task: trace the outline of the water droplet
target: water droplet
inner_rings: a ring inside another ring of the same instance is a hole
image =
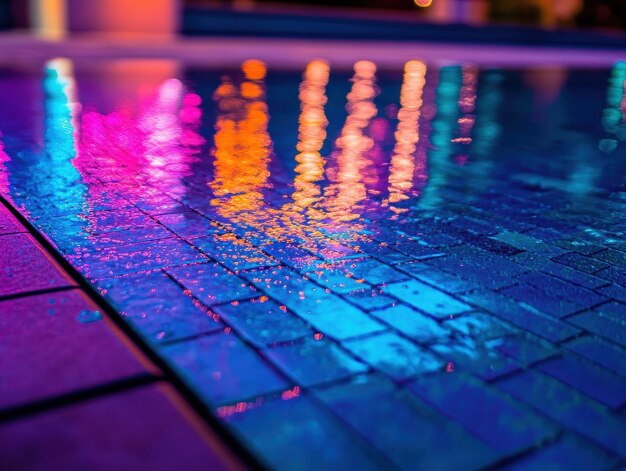
[[[95,310],[96,311],[90,310],[83,310],[78,314],[77,319],[80,323],[89,323],[101,320],[102,319],[102,315],[99,311]]]

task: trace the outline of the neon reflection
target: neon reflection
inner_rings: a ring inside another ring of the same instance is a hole
[[[326,128],[328,121],[324,112],[324,107],[327,101],[325,91],[329,78],[329,67],[327,63],[319,59],[308,64],[304,73],[304,79],[300,86],[299,95],[301,112],[299,118],[299,128],[296,160],[298,164],[295,169],[294,191],[292,198],[294,202],[293,208],[294,214],[305,212],[310,219],[317,220],[323,218],[324,213],[319,210],[319,203],[321,192],[318,182],[324,179],[324,161],[320,152],[326,138]]]
[[[251,59],[242,65],[244,80],[238,88],[227,76],[215,92],[214,96],[220,112],[215,126],[214,145],[214,156],[215,176],[210,185],[216,197],[210,202],[219,209],[220,215],[236,220],[237,216],[261,207],[264,201],[263,192],[266,188],[269,175],[268,164],[272,146],[267,129],[269,117],[265,96],[265,88],[264,81],[266,70],[264,62]]]
[[[395,136],[396,141],[391,158],[389,181],[389,203],[395,203],[410,198],[410,192],[413,187],[413,176],[415,169],[415,152],[420,139],[420,127],[419,123],[423,101],[422,97],[426,80],[426,65],[420,61],[409,61],[405,66],[400,98],[401,107],[398,113],[398,124]],[[426,169],[420,168],[421,173]]]
[[[461,115],[458,120],[458,128],[457,137],[451,140],[454,143],[458,143],[468,147],[472,142],[472,130],[474,126],[476,118],[474,114],[476,103],[478,68],[473,65],[462,65],[462,83],[459,96],[459,108]],[[467,154],[463,153],[456,156],[456,162],[462,165],[466,163],[468,158]]]
[[[374,142],[366,133],[368,126],[377,113],[377,109],[373,101],[378,92],[375,85],[376,79],[376,67],[374,63],[367,61],[358,61],[354,67],[353,85],[347,96],[347,103],[346,108],[348,114],[340,135],[336,142],[335,166],[328,178],[334,183],[327,188],[326,205],[329,217],[338,222],[345,222],[357,219],[360,215],[359,203],[363,202],[367,196],[365,184],[363,180],[364,170],[367,164],[367,154],[373,146]]]
[[[607,105],[603,112],[602,120],[602,124],[607,136],[600,140],[598,145],[600,150],[607,153],[611,153],[616,150],[620,142],[626,141],[626,62],[620,62],[612,68],[607,90]]]

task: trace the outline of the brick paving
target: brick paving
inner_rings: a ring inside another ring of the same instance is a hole
[[[180,467],[190,469],[244,469],[231,452],[168,382],[167,378],[120,330],[91,298],[54,260],[4,205],[0,205],[0,346],[3,367],[0,376],[0,466],[4,469],[133,469],[144,468],[168,470]]]
[[[481,158],[490,141],[477,139],[473,162],[461,166],[464,149],[444,151],[454,137],[464,68],[451,66],[427,72],[422,127],[427,132],[413,156],[429,155],[427,162],[413,159],[412,192],[394,199],[394,162],[372,163],[393,153],[385,139],[374,140],[378,128],[343,125],[373,146],[367,151],[342,147],[351,143],[336,123],[327,127],[337,140],[325,163],[329,182],[318,183],[316,162],[299,153],[291,173],[280,165],[294,158],[277,150],[295,130],[274,130],[275,150],[270,150],[266,106],[281,124],[298,123],[297,76],[265,85],[261,79],[237,79],[261,94],[242,97],[225,82],[201,93],[212,116],[212,151],[198,154],[193,144],[169,143],[168,153],[180,160],[158,167],[145,147],[130,148],[140,165],[127,157],[133,136],[116,117],[94,113],[83,121],[83,147],[71,165],[80,176],[39,167],[47,179],[74,185],[74,197],[53,196],[43,208],[46,187],[27,194],[28,160],[12,162],[15,179],[9,197],[123,317],[127,324],[264,465],[280,469],[618,469],[626,464],[626,377],[622,360],[626,355],[626,236],[622,216],[626,203],[614,180],[619,153],[607,157],[590,150],[590,160],[547,159],[541,152],[525,155],[521,141],[500,151],[503,161]],[[590,165],[593,157],[601,163],[598,188],[586,189],[554,176],[554,167],[565,172],[574,164]],[[357,85],[368,88],[367,64],[361,72],[340,75],[328,90],[335,98]],[[36,289],[78,290],[58,277],[37,273]],[[478,114],[476,135],[498,126],[483,108]],[[337,118],[344,107],[329,101],[328,118]],[[499,71],[485,70],[483,79],[500,83]],[[141,126],[131,121],[127,126],[145,140]],[[189,143],[200,136],[182,125]],[[382,77],[381,89],[396,88]],[[352,85],[336,88],[341,78]]]

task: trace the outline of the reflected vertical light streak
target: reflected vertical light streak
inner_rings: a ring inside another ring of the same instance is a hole
[[[626,140],[626,62],[619,62],[613,68],[608,82],[607,95],[607,103],[602,116],[602,125],[607,135],[599,141],[598,145],[601,150],[607,153],[612,153],[618,146],[620,142]]]
[[[182,198],[187,190],[181,179],[190,174],[190,166],[204,141],[197,132],[201,121],[200,97],[192,93],[186,93],[185,88],[180,80],[174,78],[170,78],[161,83],[153,100],[141,110],[138,126],[143,138],[144,157],[147,165],[141,170],[149,183],[162,188],[175,198]]]
[[[265,63],[257,60],[248,60],[242,66],[244,80],[238,88],[227,77],[214,94],[220,113],[215,124],[214,149],[215,177],[209,185],[213,190],[216,197],[211,203],[219,208],[222,216],[232,218],[260,209],[264,203],[263,191],[267,186],[269,175],[268,164],[271,152],[271,141],[268,131],[269,115],[265,98],[265,86],[264,82],[266,71]]]
[[[364,157],[373,145],[373,140],[364,133],[371,121],[377,114],[377,109],[373,101],[378,92],[376,86],[376,65],[369,61],[358,61],[354,67],[353,85],[347,96],[347,110],[348,114],[340,135],[336,142],[338,150],[336,154],[337,171],[334,176],[335,182],[329,189],[328,208],[329,216],[335,220],[344,222],[359,218],[357,205],[367,197],[362,171],[365,164]]]
[[[41,160],[37,164],[38,169],[33,169],[33,179],[41,178],[40,186],[36,189],[36,194],[50,194],[52,205],[58,208],[63,208],[80,204],[84,199],[83,186],[76,183],[80,181],[80,175],[73,163],[77,156],[78,128],[78,115],[81,107],[77,100],[77,96],[72,63],[69,59],[57,58],[47,62],[45,66],[45,76],[43,84],[45,93],[45,122],[44,137],[46,158]]]
[[[319,202],[321,191],[320,186],[316,183],[324,178],[324,162],[320,152],[326,138],[326,129],[328,122],[324,109],[327,102],[326,89],[329,78],[329,65],[323,60],[314,60],[308,64],[304,73],[304,78],[299,89],[300,108],[298,142],[296,147],[298,152],[295,158],[298,163],[295,169],[296,175],[294,182],[293,204],[294,214],[307,210],[307,215],[315,219],[319,219],[324,216],[314,206]]]
[[[431,209],[439,205],[443,199],[440,192],[450,177],[449,159],[452,149],[452,141],[459,114],[458,102],[462,83],[462,70],[460,66],[444,66],[439,71],[439,80],[435,94],[436,113],[432,121],[432,127],[431,142],[433,146],[428,153],[428,183],[424,186],[419,203],[419,207]]]
[[[476,117],[474,113],[476,105],[478,74],[478,68],[474,65],[464,64],[462,67],[462,81],[458,104],[461,115],[458,119],[458,127],[457,136],[451,142],[469,146],[472,142],[472,131],[475,123]],[[467,155],[458,155],[456,161],[461,165],[467,162]]]
[[[54,100],[47,109],[50,113],[50,118],[46,123],[46,139],[48,153],[53,160],[65,160],[75,158],[77,154],[77,144],[79,132],[79,125],[78,116],[81,106],[77,99],[76,87],[71,60],[64,58],[56,58],[47,62],[45,67],[48,77],[45,88]]]
[[[389,203],[395,203],[407,199],[413,184],[413,175],[415,168],[414,156],[420,137],[419,122],[423,100],[423,93],[427,68],[423,61],[410,61],[405,64],[403,82],[400,93],[400,103],[401,107],[398,113],[398,125],[395,134],[396,143],[393,150],[390,164],[389,187]]]

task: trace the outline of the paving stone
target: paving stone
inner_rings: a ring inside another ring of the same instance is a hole
[[[557,256],[565,252],[565,250],[546,243],[543,241],[525,234],[521,234],[517,232],[503,231],[498,234],[493,236],[494,239],[508,244],[521,250],[549,257]]]
[[[294,243],[289,243],[271,240],[258,244],[258,247],[271,256],[289,266],[306,268],[312,264],[321,260],[313,255],[308,251],[304,250]]]
[[[428,267],[417,272],[412,271],[408,272],[417,279],[433,286],[435,286],[445,292],[453,294],[463,293],[480,287],[480,284],[460,278],[441,270],[432,267]],[[403,264],[398,266],[399,269],[404,270],[408,269],[408,264]]]
[[[360,254],[355,250],[330,239],[325,240],[321,239],[313,239],[305,241],[302,246],[314,255],[325,260],[336,260],[348,257],[358,257]]]
[[[136,207],[146,212],[154,217],[159,215],[180,212],[189,211],[189,208],[183,204],[169,196],[160,193],[156,194],[150,194],[146,191],[144,191],[141,200],[132,202]]]
[[[463,266],[473,268],[476,270],[492,270],[502,275],[513,276],[520,274],[528,270],[515,262],[515,256],[500,256],[478,248],[467,245],[460,245],[453,247],[447,248],[446,252],[451,257],[464,263]],[[428,262],[437,266],[439,259]]]
[[[477,251],[475,259],[469,259],[456,256],[448,256],[431,260],[427,262],[430,265],[466,280],[489,288],[496,289],[511,285],[512,283],[511,278],[517,274],[522,273],[524,270],[517,270],[511,273],[507,273],[499,271],[499,263],[495,262],[479,261],[480,255]]]
[[[276,260],[271,258],[248,242],[238,238],[230,233],[223,235],[214,235],[198,238],[193,240],[193,244],[208,256],[217,261],[229,269],[235,271],[261,267],[266,266],[274,266],[280,263]]]
[[[418,378],[409,385],[410,391],[427,402],[471,432],[486,443],[505,454],[514,453],[530,448],[555,435],[557,430],[549,421],[534,413],[529,409],[479,382],[463,375],[452,373],[439,373]]]
[[[430,348],[435,352],[446,362],[446,370],[461,371],[469,372],[473,375],[486,381],[502,376],[518,369],[518,365],[506,357],[501,354],[490,345],[481,342],[471,338],[466,338],[462,339],[457,339],[444,343],[432,345]]]
[[[196,212],[188,211],[183,212],[169,213],[155,216],[155,219],[171,231],[181,237],[189,239],[211,235],[221,235],[226,233],[223,227],[215,222],[210,220]]]
[[[214,406],[245,400],[273,392],[288,389],[289,385],[250,347],[237,338],[234,334],[218,333],[187,341],[164,345],[159,349],[160,353],[201,396],[209,405]]]
[[[376,321],[365,313],[348,302],[318,286],[312,282],[293,271],[285,268],[271,268],[273,269],[255,270],[249,271],[241,274],[254,285],[301,318],[309,323],[320,332],[333,338],[341,340],[384,330],[385,326]]]
[[[600,312],[604,315],[613,319],[616,321],[626,321],[626,304],[615,301],[611,301],[594,308],[594,311]]]
[[[498,292],[519,302],[532,307],[541,312],[561,318],[575,313],[582,310],[586,307],[569,302],[563,299],[552,296],[544,291],[529,285],[523,284],[502,289]]]
[[[608,267],[606,263],[601,262],[596,259],[576,253],[567,253],[553,258],[553,261],[569,266],[574,269],[580,271],[591,274]]]
[[[18,233],[0,236],[0,297],[10,295],[32,291],[71,286],[77,285],[70,278],[66,276],[40,247],[30,235]]]
[[[390,265],[412,260],[412,257],[397,250],[391,245],[383,242],[373,241],[367,242],[359,242],[358,246],[359,250],[368,255]]]
[[[593,254],[592,258],[604,262],[623,268],[626,267],[626,253],[611,249],[609,249],[604,251]]]
[[[428,342],[447,338],[450,334],[449,330],[441,326],[431,318],[405,305],[399,304],[383,309],[371,311],[371,315],[379,319],[405,335],[414,339],[420,342]]]
[[[422,261],[410,260],[411,261],[398,263],[394,265],[396,269],[405,273],[411,277],[416,277],[420,273],[431,269],[433,268]]]
[[[511,257],[513,260],[528,267],[554,276],[561,279],[589,289],[599,288],[608,284],[606,280],[571,268],[562,264],[553,262],[546,257],[528,253],[522,253]]]
[[[408,220],[401,225],[401,232],[409,236],[409,238],[428,246],[436,248],[449,246],[462,243],[464,241],[454,234],[451,234],[441,227],[441,223],[430,221],[421,218],[418,220]],[[393,244],[398,243],[398,233],[391,234],[386,242]]]
[[[171,238],[173,233],[161,225],[155,224],[147,227],[131,227],[124,230],[119,230],[103,233],[96,235],[89,235],[87,240],[81,239],[79,244],[83,252],[96,253],[109,247],[130,244],[138,242]]]
[[[557,240],[550,242],[554,245],[563,249],[571,252],[575,252],[584,255],[591,255],[601,251],[606,250],[606,247],[596,244],[590,242],[579,238],[572,239],[565,239]]]
[[[514,301],[504,296],[489,290],[477,291],[462,296],[464,300],[485,310],[499,318],[528,331],[552,341],[557,342],[563,341],[580,333],[580,331],[568,324],[525,307]]]
[[[290,345],[279,346],[268,349],[264,353],[275,365],[292,378],[296,384],[309,387],[318,384],[333,381],[364,372],[368,369],[367,365],[354,359],[336,344],[324,338],[317,340],[311,337],[299,342],[295,342]]]
[[[487,346],[513,359],[518,364],[524,367],[528,366],[559,354],[560,350],[550,343],[540,338],[524,332],[521,332],[513,335],[509,335],[486,342]]]
[[[98,313],[92,322],[80,322],[79,315],[89,313],[95,314],[98,309],[80,290],[65,291],[0,301],[0,340],[3,362],[0,385],[0,409],[6,409],[31,402],[95,387],[119,380],[150,373],[142,363],[142,357],[129,349],[111,323]]]
[[[313,330],[302,320],[286,310],[281,308],[279,304],[265,296],[245,301],[237,301],[213,306],[212,310],[221,317],[244,338],[261,348],[273,344],[287,342],[307,336],[313,336]]]
[[[409,240],[395,243],[389,246],[390,247],[402,253],[411,259],[416,260],[426,260],[440,257],[445,255],[445,253],[435,247],[430,246],[421,241]],[[382,261],[388,262],[388,258]],[[394,260],[396,263],[402,260]],[[406,259],[401,261],[407,261]]]
[[[492,315],[479,312],[469,312],[458,316],[454,316],[450,319],[446,320],[443,325],[463,335],[479,340],[486,340],[495,338],[499,338],[505,335],[517,331],[514,327],[501,321]]]
[[[247,299],[258,296],[258,292],[250,285],[246,281],[220,265],[216,263],[204,263],[172,268],[166,270],[171,276],[205,304],[209,305],[240,300]]]
[[[575,304],[583,308],[587,308],[603,302],[607,300],[607,298],[594,292],[572,283],[541,272],[530,272],[518,276],[516,279],[548,293],[552,296],[558,299],[562,299]],[[599,288],[600,291],[604,288]]]
[[[542,413],[570,429],[575,431],[620,456],[623,460],[626,456],[626,443],[622,438],[626,433],[626,421],[620,420],[607,408],[593,400],[582,395],[575,390],[557,380],[535,371],[527,371],[521,374],[501,379],[496,383],[498,387],[520,400],[530,404]]]
[[[366,338],[346,341],[342,345],[363,360],[377,369],[387,374],[396,380],[403,380],[421,373],[438,370],[443,367],[443,362],[424,349],[393,333],[382,333]]]
[[[626,348],[626,321],[620,321],[604,314],[594,311],[588,311],[568,318],[568,322],[576,326],[584,329],[599,336],[614,342]]]
[[[374,375],[360,375],[348,382],[315,391],[316,396],[331,408],[333,412],[359,433],[399,468],[404,470],[425,469],[433,470],[466,469],[477,469],[482,468],[494,461],[498,456],[496,452],[453,423],[435,415],[403,392],[397,391],[391,382]],[[451,448],[456,453],[448,453]]]
[[[171,341],[191,336],[224,329],[224,325],[215,319],[214,314],[196,300],[185,293],[183,288],[161,271],[155,271],[146,273],[127,275],[115,278],[96,280],[95,285],[105,297],[139,333],[152,343],[157,343]]]
[[[626,288],[618,285],[613,284],[608,286],[607,286],[596,289],[596,291],[607,298],[611,298],[626,304]]]
[[[369,285],[362,279],[355,278],[350,272],[351,268],[360,262],[356,260],[345,260],[333,263],[329,263],[324,261],[315,260],[311,265],[300,270],[304,275],[313,280],[318,284],[323,286],[335,293],[342,294],[346,294],[369,287]]]
[[[618,347],[597,337],[589,336],[581,336],[566,343],[562,346],[596,363],[621,376],[626,377],[626,349]]]
[[[239,407],[244,412],[234,413],[223,419],[271,469],[295,469],[303,471],[325,469],[341,469],[378,470],[387,467],[387,461],[356,436],[348,431],[345,427],[327,412],[304,395],[287,400],[264,401],[260,405],[247,408]]]
[[[353,278],[357,280],[362,279],[369,283],[376,285],[389,283],[402,280],[409,278],[406,274],[395,269],[377,260],[370,258],[366,258],[367,259],[354,260],[354,262],[348,266],[346,268]]]
[[[102,278],[177,265],[206,261],[207,257],[190,245],[179,239],[170,238],[136,243],[120,246],[110,247],[90,256],[86,255],[81,257],[68,257],[77,268],[89,278]]]
[[[115,231],[123,231],[128,228],[137,227],[146,227],[157,223],[144,213],[133,208],[127,209],[117,209],[111,210],[94,211],[84,215],[75,215],[67,216],[60,219],[67,219],[76,218],[84,220],[89,233],[94,234],[100,234]]]
[[[557,471],[561,470],[565,471],[610,470],[617,464],[617,459],[604,450],[590,442],[579,438],[573,435],[566,435],[555,443],[539,448],[530,454],[520,458],[502,468],[507,471],[520,471],[532,469]]]
[[[427,228],[422,228],[422,231],[412,233],[406,232],[415,240],[433,248],[437,248],[448,247],[457,244],[462,243],[462,239],[452,234],[439,230],[430,230]],[[405,225],[404,230],[408,229]],[[391,241],[389,242],[396,243]]]
[[[626,379],[619,376],[593,363],[584,360],[572,354],[565,354],[559,357],[545,362],[538,366],[540,370],[599,401],[611,408],[617,408],[626,403]]]
[[[473,245],[493,254],[504,256],[514,255],[523,251],[523,250],[504,242],[484,235],[467,234],[464,238],[466,243]],[[493,227],[490,233],[493,234]]]
[[[7,208],[0,204],[0,235],[16,233],[27,232],[26,228],[17,220]]]
[[[0,440],[2,444],[2,461],[4,469],[37,469],[58,470],[81,469],[148,469],[165,471],[181,467],[187,470],[228,470],[240,465],[233,458],[228,461],[223,457],[227,452],[215,447],[216,437],[212,437],[213,448],[185,416],[190,411],[182,411],[175,403],[180,404],[182,400],[170,386],[152,385],[73,404],[11,422],[0,424]]]
[[[612,266],[607,266],[609,267],[597,271],[594,275],[600,278],[608,281],[614,283],[618,284],[622,286],[626,286],[626,274],[623,268],[620,268]]]
[[[447,294],[421,282],[416,280],[411,280],[404,282],[392,283],[383,288],[383,292],[394,296],[406,303],[438,319],[443,319],[452,315],[471,310],[471,308],[466,304],[453,298]]]
[[[482,235],[489,235],[494,234],[497,230],[494,225],[477,219],[465,216],[461,216],[451,221],[449,225],[452,227],[471,233]]]
[[[389,296],[382,294],[382,290],[379,288],[371,288],[367,287],[359,290],[349,292],[345,298],[365,311],[370,311],[374,309],[380,309],[393,306],[397,304],[397,300]]]

